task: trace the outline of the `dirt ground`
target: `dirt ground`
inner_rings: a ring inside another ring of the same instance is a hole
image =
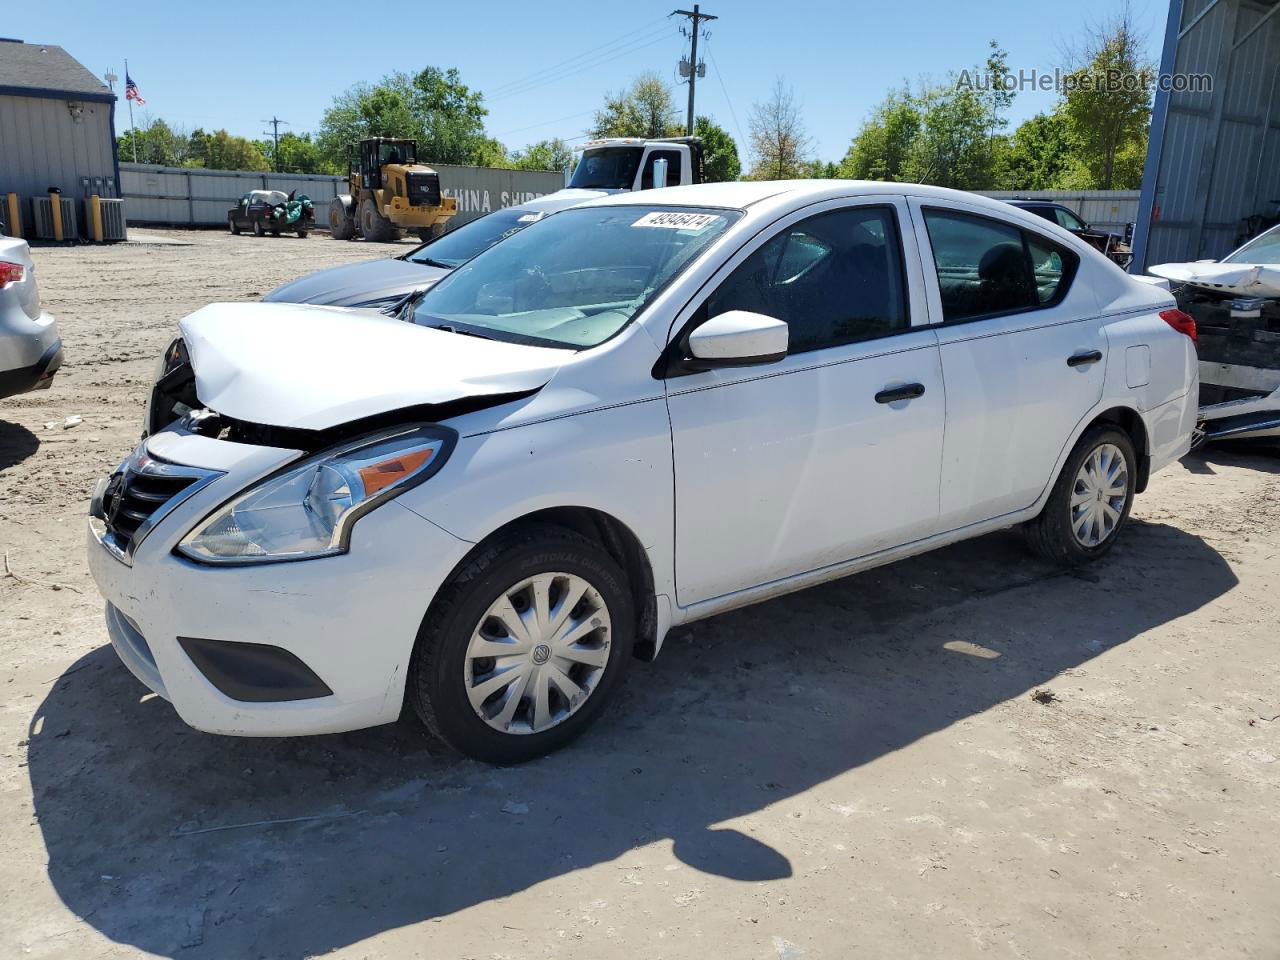
[[[1157,474],[1122,541],[1102,565],[1067,576],[1032,561],[1010,531],[678,630],[655,665],[637,664],[615,709],[572,749],[517,769],[494,769],[448,755],[406,723],[337,737],[245,741],[196,734],[128,674],[110,649],[84,558],[84,505],[92,487],[134,444],[152,364],[180,316],[212,300],[249,300],[301,272],[389,251],[361,243],[174,232],[159,236],[186,244],[36,250],[41,288],[63,331],[68,360],[51,391],[0,402],[0,540],[10,571],[0,582],[0,957],[365,958],[639,958],[1016,957],[1021,958],[1280,957],[1280,456],[1219,448]]]

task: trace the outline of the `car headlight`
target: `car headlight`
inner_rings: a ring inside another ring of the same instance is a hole
[[[429,478],[444,465],[457,437],[452,430],[434,425],[403,427],[373,435],[320,454],[271,477],[228,502],[189,533],[178,546],[178,551],[192,560],[214,564],[240,564],[309,559],[346,552],[353,523],[370,510]]]

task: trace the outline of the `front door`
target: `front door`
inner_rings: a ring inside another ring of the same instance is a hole
[[[789,356],[768,366],[713,370],[667,380],[675,468],[677,600],[685,606],[847,560],[929,535],[936,530],[945,401],[936,334],[928,328],[917,250],[905,201],[884,197],[875,201],[832,201],[784,219],[735,256],[708,286],[712,291],[678,327],[680,336],[710,317],[732,309],[750,310],[787,321],[790,334]]]

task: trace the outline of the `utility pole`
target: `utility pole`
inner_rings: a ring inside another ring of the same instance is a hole
[[[283,172],[281,168],[279,149],[279,129],[280,124],[289,125],[287,121],[281,120],[273,116],[271,120],[262,120],[264,124],[268,123],[272,125],[273,131],[264,131],[264,135],[268,134],[272,135],[274,142],[274,154],[273,161],[275,168],[275,172],[279,173]]]
[[[701,22],[714,20],[718,17],[700,12],[700,5],[695,3],[692,11],[678,9],[673,11],[673,15],[682,15],[689,19],[692,25],[690,32],[691,42],[688,101],[686,133],[691,136],[694,132],[695,114],[695,89],[698,72],[697,48]]]

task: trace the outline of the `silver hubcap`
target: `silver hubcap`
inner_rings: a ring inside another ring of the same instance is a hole
[[[1076,477],[1071,500],[1071,522],[1074,535],[1078,542],[1087,547],[1096,547],[1113,534],[1123,514],[1129,482],[1127,462],[1121,450],[1113,444],[1102,444],[1093,450],[1083,463]]]
[[[464,666],[466,690],[474,710],[489,726],[504,733],[521,734],[540,733],[565,721],[587,701],[605,670],[610,654],[610,615],[601,595],[585,579],[569,573],[552,572],[525,579],[500,594],[480,620],[467,647]]]

